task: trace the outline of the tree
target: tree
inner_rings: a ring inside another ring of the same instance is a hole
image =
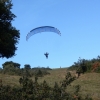
[[[16,16],[11,12],[11,11],[13,4],[12,5],[11,0],[0,0],[0,58],[5,58],[3,57],[10,58],[14,56],[15,56],[15,52],[17,49],[16,44],[18,43],[20,36],[19,30],[18,30],[14,27],[12,25],[11,21],[13,21]]]
[[[3,66],[2,73],[6,74],[15,75],[21,75],[20,64],[18,63],[16,63],[12,61],[8,61],[3,64],[1,65]]]
[[[23,75],[27,77],[31,77],[31,73],[30,72],[31,66],[29,64],[25,64],[24,67],[24,74]]]
[[[20,69],[20,64],[18,63],[16,63],[12,61],[9,61],[5,62],[3,65],[2,63],[3,69],[7,66],[12,66],[17,69]]]
[[[29,64],[25,64],[24,67],[24,69],[29,70],[31,69],[31,66]]]
[[[86,62],[88,62],[84,59],[81,59],[80,56],[77,63],[78,65],[78,69],[77,67],[76,73],[78,74],[78,78],[82,72],[84,74],[87,70]]]

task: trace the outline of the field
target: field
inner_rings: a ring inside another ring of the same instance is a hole
[[[68,91],[72,91],[70,92],[74,91],[72,90],[73,86],[78,84],[81,85],[80,95],[81,93],[83,96],[87,94],[91,95],[94,100],[100,100],[100,73],[86,73],[84,74],[83,74],[76,80],[71,84],[72,85],[68,87]],[[43,82],[43,80],[46,80],[49,85],[52,86],[54,85],[55,81],[59,83],[60,85],[60,81],[62,81],[65,77],[67,70],[66,68],[61,68],[57,69],[54,69],[49,71],[50,73],[50,75],[47,75],[43,77],[40,77],[38,80],[39,83]],[[4,85],[19,86],[20,84],[19,85],[19,80],[20,76],[15,76],[0,74],[0,80],[1,78]],[[75,75],[75,71],[71,71],[72,75]],[[34,80],[34,77],[31,78]]]

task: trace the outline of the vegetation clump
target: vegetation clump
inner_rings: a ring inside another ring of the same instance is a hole
[[[87,97],[81,98],[83,97],[79,94],[80,86],[81,85],[76,85],[75,88],[75,90],[72,90],[75,92],[71,93],[67,91],[67,87],[76,79],[74,76],[72,76],[70,72],[68,72],[65,77],[65,78],[61,83],[59,86],[57,82],[56,81],[53,87],[50,87],[46,81],[45,80],[41,83],[39,85],[38,81],[38,77],[35,77],[35,81],[32,81],[34,80],[27,78],[29,77],[24,77],[24,76],[19,79],[20,87],[16,87],[18,88],[9,86],[8,85],[6,86],[3,85],[1,81],[0,85],[1,83],[0,88],[0,100],[92,100],[92,98],[85,96]]]
[[[80,74],[83,74],[89,72],[95,72],[100,73],[100,56],[97,56],[97,58],[94,58],[90,60],[83,59],[79,58],[77,62],[73,62],[75,63],[67,69],[72,70],[76,70],[76,72],[78,75],[79,78]]]
[[[34,76],[43,77],[44,75],[48,75],[51,74],[47,71],[51,70],[51,69],[47,67],[47,68],[42,67],[38,67],[32,68],[31,67],[29,64],[25,64],[24,67],[25,68],[20,68],[20,64],[18,63],[12,62],[14,61],[8,61],[10,62],[5,62],[3,65],[2,63],[3,69],[1,67],[0,72],[0,73],[4,74],[13,75],[23,76],[30,77]]]

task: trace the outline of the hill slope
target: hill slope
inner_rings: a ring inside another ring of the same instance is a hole
[[[100,99],[100,73],[86,73],[84,74],[83,74],[76,80],[72,83],[70,87],[68,87],[68,91],[72,91],[73,86],[77,84],[81,85],[81,89],[80,92],[83,96],[87,94],[89,94],[96,100],[100,100],[99,97]],[[67,69],[65,68],[62,68],[58,69],[54,69],[49,71],[50,73],[50,75],[47,75],[43,77],[39,77],[38,81],[41,83],[42,82],[44,81],[42,80],[46,80],[49,85],[52,86],[54,85],[55,81],[60,83],[60,81],[62,81],[65,77]],[[1,78],[4,85],[19,86],[20,84],[19,85],[19,80],[20,76],[15,76],[0,74],[0,80]],[[69,71],[73,74],[71,75],[75,75],[75,71]],[[34,77],[31,78],[34,80]]]

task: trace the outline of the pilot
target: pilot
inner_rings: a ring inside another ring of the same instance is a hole
[[[48,54],[47,52],[43,54],[46,56],[47,60],[48,58],[49,52]]]

